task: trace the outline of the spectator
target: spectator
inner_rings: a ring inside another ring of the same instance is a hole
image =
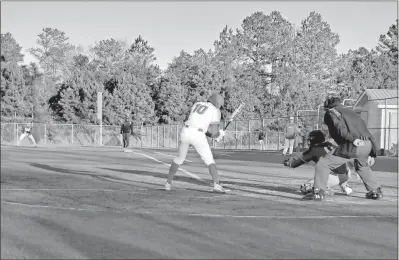
[[[298,132],[295,138],[295,140],[296,152],[300,152],[300,151],[302,147],[303,141],[303,137],[302,128],[300,125],[298,128]]]
[[[264,140],[265,138],[265,134],[263,130],[264,129],[260,129],[259,135],[258,138],[258,142],[259,142],[261,146],[261,150],[265,150]]]
[[[290,116],[288,124],[285,127],[284,131],[285,139],[285,140],[283,153],[284,157],[289,149],[289,155],[292,155],[294,146],[295,138],[299,130],[295,123],[294,122],[294,117]]]
[[[120,132],[121,132],[122,137],[123,141],[123,148],[127,148],[129,147],[129,143],[130,135],[132,132],[132,124],[130,121],[128,116],[126,116],[125,119],[124,123],[122,123]]]

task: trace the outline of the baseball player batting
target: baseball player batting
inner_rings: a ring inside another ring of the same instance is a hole
[[[206,137],[216,138],[218,142],[224,137],[225,133],[221,128],[219,131],[219,126],[221,118],[220,108],[224,105],[224,98],[218,94],[213,94],[208,98],[207,102],[198,102],[194,104],[190,111],[189,117],[180,133],[180,140],[178,150],[178,156],[174,158],[169,171],[168,179],[165,185],[165,190],[171,190],[173,178],[177,171],[180,165],[184,162],[190,145],[194,147],[208,168],[213,180],[213,191],[223,193],[225,192],[224,188],[219,184],[219,177],[213,156]]]
[[[299,157],[295,156],[288,159],[283,162],[284,165],[292,168],[296,168],[302,165],[311,161],[317,162],[321,157],[331,152],[335,149],[334,145],[329,142],[326,142],[325,137],[322,131],[318,130],[314,130],[308,134],[309,149],[301,154]],[[330,174],[327,185],[329,190],[330,189],[335,186],[339,185],[343,193],[349,195],[354,191],[346,184],[349,178],[351,173],[347,164],[343,164],[333,172],[330,172]],[[300,186],[301,192],[306,195],[314,190],[312,189],[314,181],[311,180]]]

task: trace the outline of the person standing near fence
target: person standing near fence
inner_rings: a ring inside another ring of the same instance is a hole
[[[27,137],[31,140],[30,141],[34,144],[34,147],[37,147],[37,144],[32,134],[32,129],[33,125],[32,123],[28,123],[26,126],[22,126],[21,131],[22,133],[18,141],[17,142],[16,146],[19,146],[20,142]]]
[[[258,140],[261,146],[261,150],[265,150],[265,143],[264,145],[265,134],[263,130],[264,129],[260,129],[259,136],[258,135]]]
[[[125,120],[122,124],[121,127],[120,132],[122,136],[123,142],[123,148],[128,148],[129,146],[130,135],[131,135],[133,131],[132,130],[132,125],[131,121],[130,121],[128,116],[125,116]]]
[[[314,183],[313,192],[302,198],[308,200],[323,200],[325,197],[325,193],[330,171],[334,171],[341,165],[348,162],[349,160],[354,159],[355,169],[361,178],[367,191],[365,198],[369,199],[378,200],[383,198],[383,194],[380,186],[370,167],[374,164],[377,150],[372,136],[362,118],[353,110],[342,106],[340,98],[333,96],[326,99],[324,106],[326,110],[324,121],[328,128],[330,135],[338,145],[334,152],[328,154],[323,157],[317,162]]]
[[[289,149],[289,155],[292,155],[296,136],[299,131],[298,127],[297,126],[294,122],[294,117],[290,116],[288,124],[285,126],[284,130],[285,140],[283,153],[284,157]]]

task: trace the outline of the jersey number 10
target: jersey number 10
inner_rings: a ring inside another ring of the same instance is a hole
[[[209,108],[206,106],[201,104],[197,104],[193,111],[194,112],[199,113],[197,114],[202,114]]]

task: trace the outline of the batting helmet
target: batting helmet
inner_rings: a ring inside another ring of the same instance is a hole
[[[310,144],[310,146],[312,146],[325,142],[325,136],[321,130],[314,130],[308,134],[308,141]]]
[[[211,103],[216,107],[219,109],[224,105],[224,98],[219,94],[215,93],[213,94],[209,97],[207,101]]]

